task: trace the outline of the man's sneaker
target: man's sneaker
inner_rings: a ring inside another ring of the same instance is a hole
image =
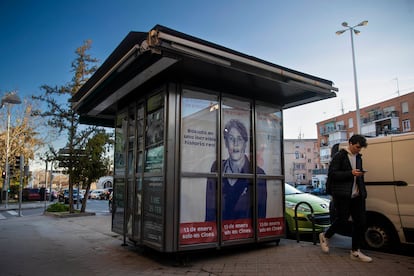
[[[328,240],[325,236],[323,232],[319,234],[320,245],[323,252],[325,253],[329,253],[329,247]]]
[[[353,260],[355,260],[363,262],[372,262],[372,258],[367,256],[360,252],[360,250],[353,251],[351,250],[350,258]]]

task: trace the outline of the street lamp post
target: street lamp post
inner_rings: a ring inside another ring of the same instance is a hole
[[[6,140],[6,151],[5,172],[5,178],[3,186],[3,193],[5,189],[5,193],[6,197],[5,200],[5,204],[6,210],[8,207],[8,192],[10,179],[9,158],[10,137],[9,131],[10,133],[10,105],[13,104],[21,104],[21,100],[20,99],[14,92],[9,92],[11,93],[8,93],[2,98],[1,103],[1,107],[3,107],[5,103],[6,105],[7,103],[7,127]]]
[[[356,105],[356,121],[358,134],[361,134],[361,128],[359,102],[357,79],[355,55],[353,37],[354,32],[357,36],[360,32],[359,30],[355,29],[355,27],[364,26],[368,24],[368,23],[367,19],[354,26],[349,26],[347,22],[343,22],[341,26],[346,27],[346,29],[337,31],[335,34],[340,35],[349,30],[350,32],[351,39],[352,53],[353,66],[354,80],[355,91]]]

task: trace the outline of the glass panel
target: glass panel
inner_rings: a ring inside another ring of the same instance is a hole
[[[182,94],[181,112],[181,171],[193,173],[208,173],[212,171],[217,172],[217,139],[218,103],[217,95],[189,90],[184,90]],[[217,210],[216,199],[216,193],[217,177],[211,187],[207,186],[207,181],[205,177],[195,178],[190,178],[182,177],[181,181],[180,208],[180,244],[183,245],[203,243],[217,242],[217,229],[216,214]],[[206,200],[210,200],[210,204],[206,204]]]
[[[222,157],[223,161],[222,168],[224,174],[237,173],[237,174],[244,173],[252,173],[252,167],[250,162],[251,152],[250,153],[251,145],[251,110],[250,103],[231,99],[224,98],[223,101],[223,109],[222,113],[223,118],[222,143]]]
[[[180,244],[183,245],[203,243],[216,242],[217,240],[217,225],[215,220],[211,221],[206,217],[206,178],[189,178],[183,177],[181,180],[181,184],[180,191],[181,189],[180,202]],[[211,210],[215,214],[216,211],[215,202],[213,202]],[[211,191],[212,195],[211,199],[215,199],[215,191]],[[214,214],[213,218],[216,218]]]
[[[227,179],[223,179],[222,200],[223,200],[222,205],[223,206],[222,213],[222,236],[223,240],[229,240],[251,238],[253,237],[252,215],[253,203],[252,199],[253,183],[251,179],[246,179],[240,178],[232,185],[227,184]]]
[[[138,106],[137,117],[137,134],[138,138],[137,149],[137,172],[142,174],[143,170],[143,161],[144,141],[144,108],[143,104]]]
[[[280,236],[284,234],[284,214],[283,203],[284,197],[282,187],[282,181],[278,180],[267,180],[267,201],[266,199],[267,209],[266,216],[263,217],[259,216],[258,223],[258,229],[259,237]],[[259,199],[258,201],[260,210],[261,199]]]
[[[112,220],[112,231],[119,234],[124,234],[124,209],[125,205],[124,204],[126,199],[125,196],[125,186],[124,179],[121,179],[115,178],[114,181],[113,199]]]
[[[145,142],[146,146],[145,161],[145,172],[162,172],[163,168],[164,154],[164,148],[163,144],[164,140],[164,118],[163,97],[160,95],[155,95],[148,100],[147,107],[148,114],[147,115],[146,137]]]
[[[133,180],[129,180],[128,183],[128,189],[127,193],[128,201],[128,206],[126,212],[126,227],[127,227],[126,231],[128,236],[131,237],[132,237],[133,216],[134,200],[134,193],[135,195],[134,186],[134,182]]]
[[[162,145],[160,146],[147,149],[146,154],[145,168],[145,172],[162,172],[163,167],[164,153],[164,146]]]
[[[129,176],[133,176],[135,171],[134,153],[134,149],[136,141],[135,136],[135,132],[136,124],[135,115],[136,109],[135,111],[135,106],[131,106],[129,111],[128,128],[128,174]]]
[[[142,206],[142,182],[141,178],[137,178],[136,183],[137,183],[136,190],[135,204],[134,215],[134,227],[133,231],[134,239],[136,240],[140,240],[141,238],[141,224],[142,218],[141,214]]]
[[[143,216],[143,236],[144,240],[154,243],[160,246],[163,244],[164,220],[164,185],[163,181],[161,177],[153,177],[151,178],[145,178],[144,181]]]
[[[164,123],[163,117],[164,113],[164,109],[160,107],[160,109],[154,112],[147,115],[147,121],[146,142],[146,146],[153,146],[158,144],[162,142],[163,141]]]
[[[261,170],[258,169],[258,174],[277,175],[281,175],[282,173],[281,157],[282,133],[282,114],[279,109],[256,105],[256,161],[257,165]]]
[[[127,117],[126,113],[121,113],[123,114],[118,115],[116,124],[115,133],[115,139],[114,158],[115,176],[119,176],[124,177],[125,175],[125,153],[127,140],[126,138],[128,125],[127,124]]]
[[[222,134],[222,170],[223,176],[230,174],[249,174],[253,173],[251,159],[251,124],[251,106],[249,102],[225,98],[223,100],[222,121],[223,125]],[[253,237],[252,215],[253,207],[253,178],[222,177],[222,234],[223,240],[229,240],[249,238]],[[217,185],[214,183],[208,183],[208,188]]]
[[[182,122],[181,143],[181,168],[182,172],[210,172],[211,167],[216,158],[216,141],[217,119],[217,113],[218,107],[217,96],[188,90],[183,90],[182,107],[182,111],[181,118]]]
[[[125,196],[125,171],[126,159],[127,127],[128,127],[127,120],[127,113],[122,113],[117,116],[115,132],[114,164],[115,169],[114,172],[115,177],[114,178],[113,203],[112,216],[112,231],[119,234],[124,234],[124,210],[126,197]]]

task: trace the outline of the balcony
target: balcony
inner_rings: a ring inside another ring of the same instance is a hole
[[[346,126],[344,125],[338,125],[334,127],[325,127],[320,129],[320,134],[323,135],[328,135],[333,133],[338,132],[346,131]]]
[[[328,169],[324,168],[322,169],[316,169],[312,170],[312,174],[315,175],[321,175],[319,174],[327,175],[328,173]]]
[[[365,124],[368,124],[372,122],[376,122],[386,120],[392,118],[398,118],[399,116],[399,112],[397,111],[391,111],[385,112],[381,110],[377,110],[377,111],[368,112],[369,115],[366,117],[362,118],[362,122]]]

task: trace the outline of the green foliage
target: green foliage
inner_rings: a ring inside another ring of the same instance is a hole
[[[57,130],[59,134],[66,133],[67,137],[67,143],[64,149],[57,151],[50,144],[49,149],[53,156],[53,159],[59,163],[59,166],[65,168],[69,176],[69,190],[71,194],[73,187],[76,183],[80,183],[80,178],[77,169],[80,165],[80,159],[84,154],[84,147],[88,140],[95,132],[96,128],[92,127],[81,130],[79,119],[79,115],[73,110],[70,99],[97,69],[96,65],[98,60],[90,56],[88,52],[91,46],[91,42],[89,39],[80,47],[75,50],[76,57],[71,65],[73,74],[73,78],[69,83],[59,86],[53,86],[45,85],[41,86],[43,93],[31,96],[33,99],[42,102],[44,107],[43,109],[33,110],[32,115],[39,116],[47,120],[48,126],[55,130]],[[72,202],[70,198],[69,212],[74,212]],[[84,210],[84,205],[81,209]]]
[[[49,205],[47,209],[47,212],[68,212],[69,210],[69,205],[64,204],[60,203],[55,203],[50,205]]]

